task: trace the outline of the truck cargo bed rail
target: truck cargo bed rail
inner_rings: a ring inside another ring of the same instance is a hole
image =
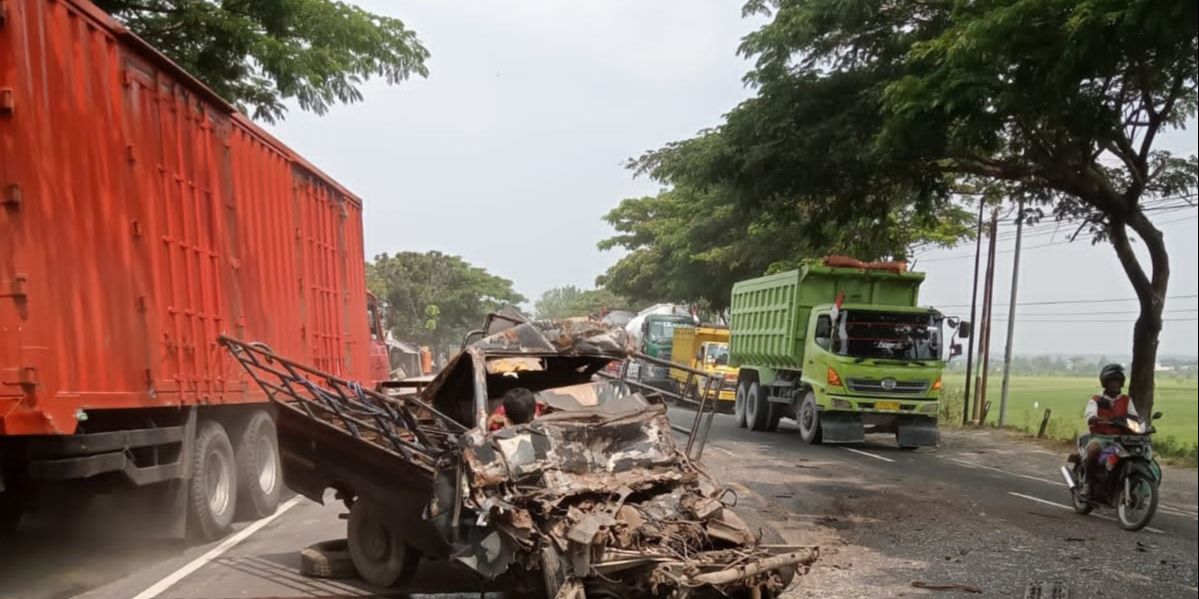
[[[356,383],[276,355],[266,344],[249,343],[222,335],[218,340],[242,366],[270,400],[281,408],[293,411],[337,429],[349,437],[375,446],[419,467],[432,471],[440,454],[454,447],[457,435],[467,430],[463,425],[412,395],[391,397]]]

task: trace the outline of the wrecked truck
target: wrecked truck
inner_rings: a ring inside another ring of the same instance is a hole
[[[268,347],[224,337],[220,339],[278,408],[277,423],[285,481],[292,489],[319,503],[332,488],[349,509],[346,544],[360,577],[377,586],[397,586],[413,575],[420,559],[459,561],[487,580],[504,579],[525,593],[554,598],[655,597],[768,597],[777,595],[818,557],[817,548],[786,546],[773,528],[752,526],[732,510],[737,497],[680,450],[661,401],[632,390],[625,382],[596,376],[610,361],[624,359],[631,350],[624,332],[587,319],[534,323],[492,314],[475,342],[468,343],[426,387],[414,395],[388,396],[274,354]],[[488,431],[488,418],[508,389],[527,387],[545,409],[533,422]]]

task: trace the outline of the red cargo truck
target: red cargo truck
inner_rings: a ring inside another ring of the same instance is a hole
[[[160,489],[199,537],[214,538],[227,532],[236,512],[255,518],[275,511],[282,482],[273,420],[260,391],[216,343],[219,334],[264,341],[277,351],[354,380],[378,380],[387,372],[376,308],[365,290],[361,201],[86,0],[0,0],[0,531],[13,528],[43,488],[81,485],[90,490]]]

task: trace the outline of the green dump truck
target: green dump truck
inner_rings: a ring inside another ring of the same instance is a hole
[[[945,359],[961,352],[953,337],[945,347],[946,328],[953,330],[954,337],[969,337],[970,325],[926,307],[918,307],[918,291],[925,274],[907,271],[903,264],[866,264],[851,259],[827,259],[809,262],[799,269],[735,283],[731,295],[730,362],[740,367],[735,394],[735,412],[738,424],[756,431],[774,431],[782,417],[795,419],[804,442],[862,443],[866,432],[894,433],[899,447],[935,446],[938,442],[937,419]]]

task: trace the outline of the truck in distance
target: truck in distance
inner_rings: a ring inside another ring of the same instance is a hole
[[[710,388],[716,395],[716,405],[718,410],[732,412],[735,398],[734,389],[737,378],[737,369],[729,366],[729,332],[728,328],[706,325],[698,326],[679,326],[674,329],[671,357],[672,361],[707,373],[707,378],[716,380]],[[680,396],[698,398],[702,389],[708,388],[705,380],[699,380],[682,369],[670,369],[670,377],[676,382],[676,393]]]
[[[910,272],[903,263],[866,263],[841,256],[808,262],[799,269],[735,283],[731,296],[730,359],[740,369],[736,388],[735,413],[739,425],[757,431],[775,430],[781,418],[795,419],[804,442],[862,443],[867,432],[894,434],[901,449],[937,445],[939,438],[937,423],[944,362],[961,350],[956,343],[944,343],[947,326],[963,339],[970,335],[970,324],[946,317],[935,309],[918,306],[918,292],[924,273]]]

